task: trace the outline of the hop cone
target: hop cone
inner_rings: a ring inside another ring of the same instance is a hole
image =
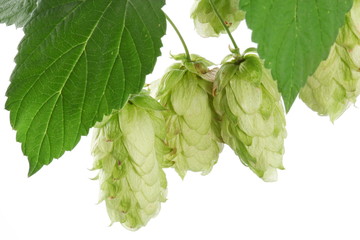
[[[300,97],[309,107],[320,115],[328,115],[333,122],[347,109],[350,104],[355,102],[357,97],[360,93],[360,63],[359,59],[360,55],[360,0],[355,0],[352,10],[347,14],[345,24],[340,30],[336,43],[332,47],[329,55],[327,59],[321,63],[315,73],[308,79],[306,84],[300,93]]]
[[[124,106],[124,108],[107,117],[94,129],[93,148],[93,154],[95,158],[94,169],[99,169],[99,176],[101,191],[101,196],[100,200],[104,200],[106,203],[108,214],[112,222],[120,222],[126,227],[132,230],[136,230],[141,227],[146,225],[148,221],[158,213],[160,209],[160,203],[166,201],[166,189],[167,185],[166,178],[161,166],[164,162],[162,156],[166,151],[166,147],[161,140],[164,135],[164,120],[161,113],[159,115],[156,110],[151,109],[151,106],[146,106],[141,96],[135,98]]]
[[[166,128],[167,136],[166,138],[168,146],[173,149],[166,157],[169,160],[174,162],[174,167],[180,176],[183,178],[188,170],[205,174],[209,172],[217,161],[219,154],[222,149],[222,144],[218,143],[218,138],[216,121],[214,121],[214,113],[211,102],[212,100],[211,94],[212,84],[209,80],[211,79],[211,72],[206,68],[210,63],[196,55],[192,55],[193,62],[187,62],[183,55],[173,57],[178,60],[183,60],[183,63],[178,63],[169,68],[164,76],[161,80],[158,93],[158,97],[161,104],[170,111],[165,111]]]
[[[278,178],[276,169],[283,169],[282,158],[284,151],[284,140],[286,136],[285,121],[285,115],[276,83],[271,77],[270,72],[264,68],[262,63],[256,55],[250,54],[241,59],[237,59],[223,64],[216,76],[215,85],[216,91],[216,95],[214,99],[214,105],[217,112],[221,117],[221,135],[225,143],[229,145],[239,157],[244,164],[265,181],[274,181]]]
[[[192,12],[191,17],[194,21],[195,28],[199,35],[203,37],[218,37],[222,33],[226,33],[226,32],[222,24],[216,15],[211,5],[208,0],[196,0]],[[245,13],[239,9],[239,0],[213,0],[215,6],[224,20],[226,25],[229,27],[230,31],[234,31],[245,17]]]

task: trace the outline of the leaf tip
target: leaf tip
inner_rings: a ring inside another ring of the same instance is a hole
[[[284,100],[284,102],[286,114],[288,114],[296,99],[296,95],[295,97],[289,97],[285,98],[288,100]]]
[[[30,164],[28,173],[28,177],[31,177],[36,173],[42,168],[42,166],[36,163],[37,164],[32,164],[29,158],[29,164]]]

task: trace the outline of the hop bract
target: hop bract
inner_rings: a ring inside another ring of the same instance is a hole
[[[276,83],[271,76],[269,70],[265,69],[257,55],[249,54],[245,56],[223,64],[216,76],[215,84],[216,90],[216,95],[214,99],[214,105],[217,112],[221,117],[221,135],[225,143],[229,145],[239,157],[244,164],[265,181],[274,181],[278,178],[276,169],[283,169],[282,159],[284,152],[284,140],[286,136],[285,121],[285,115],[280,95],[278,91]]]
[[[191,16],[194,20],[195,28],[199,35],[203,37],[217,37],[222,33],[226,33],[225,29],[219,19],[216,15],[211,5],[208,0],[196,0],[193,8]],[[213,0],[214,4],[219,12],[221,16],[224,20],[230,31],[232,31],[236,29],[240,23],[245,17],[245,13],[239,9],[239,0]]]
[[[196,55],[192,55],[192,62],[186,60],[184,54],[173,57],[184,62],[175,64],[169,68],[164,76],[161,80],[158,93],[158,97],[162,105],[170,111],[164,111],[166,123],[167,143],[173,150],[165,157],[169,160],[174,162],[174,167],[181,177],[184,177],[188,170],[205,174],[209,172],[217,161],[222,148],[222,144],[218,143],[218,125],[214,118],[214,113],[211,102],[212,100],[211,94],[212,86],[211,78],[215,78],[211,74],[207,67],[211,64],[204,59]]]
[[[135,96],[123,108],[104,118],[102,122],[97,124],[94,130],[93,147],[92,151],[95,158],[94,169],[99,169],[99,176],[101,191],[101,196],[100,200],[104,200],[106,203],[108,214],[112,222],[120,222],[126,227],[132,230],[135,230],[147,224],[147,222],[159,212],[160,208],[160,203],[166,201],[166,191],[167,183],[166,178],[161,166],[164,162],[163,155],[166,154],[167,148],[163,141],[164,133],[164,126],[165,122],[161,113],[152,107],[158,104],[154,99],[150,100],[150,97],[144,96]]]
[[[331,48],[329,56],[325,61],[321,62],[315,73],[308,79],[306,84],[300,93],[300,97],[309,107],[320,115],[328,115],[333,122],[349,107],[350,103],[355,103],[357,97],[360,93],[360,63],[359,58],[360,54],[360,1],[356,0],[352,9],[346,16],[345,25],[341,28],[335,44]]]

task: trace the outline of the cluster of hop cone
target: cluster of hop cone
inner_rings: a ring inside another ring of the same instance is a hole
[[[105,201],[111,222],[120,222],[127,228],[135,230],[143,226],[159,212],[161,203],[166,200],[167,182],[163,168],[173,167],[183,179],[187,171],[209,173],[218,159],[224,143],[231,147],[244,165],[265,181],[275,181],[277,177],[277,169],[283,169],[284,140],[286,136],[284,107],[276,83],[254,50],[250,49],[239,55],[234,54],[218,66],[197,55],[191,55],[191,60],[184,53],[172,57],[178,62],[169,67],[160,81],[154,99],[146,90],[131,97],[123,108],[115,111],[95,126],[93,143],[94,169],[100,170],[98,177],[101,188],[101,200]],[[345,26],[341,30],[327,60],[323,61],[313,76],[309,77],[307,84],[300,93],[300,98],[312,109],[323,115],[329,115],[332,121],[341,115],[360,93],[360,28],[360,1],[356,0],[352,11],[347,14]],[[197,0],[192,14],[196,28],[202,36],[216,36],[222,32],[223,28],[214,14],[207,0]],[[238,8],[238,0],[214,1],[225,18],[232,22],[233,31],[245,15]],[[235,9],[221,8],[223,3],[232,5]]]

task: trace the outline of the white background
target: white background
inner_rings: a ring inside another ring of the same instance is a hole
[[[0,32],[0,135],[0,239],[9,240],[35,239],[39,240],[88,239],[124,239],[128,240],[143,239],[192,239],[301,240],[337,239],[356,240],[360,239],[360,195],[358,194],[360,186],[360,110],[352,106],[334,125],[325,117],[320,117],[309,109],[298,99],[287,116],[287,127],[288,133],[284,163],[286,170],[280,171],[278,183],[264,183],[248,169],[244,167],[229,148],[225,148],[217,164],[208,176],[189,173],[183,182],[172,169],[166,169],[169,185],[168,200],[162,207],[160,214],[145,227],[136,232],[130,232],[117,223],[110,227],[104,203],[97,205],[98,193],[98,183],[89,179],[96,174],[88,170],[92,165],[92,158],[90,154],[90,137],[84,137],[75,149],[39,172],[31,178],[27,177],[28,166],[27,159],[22,154],[20,144],[15,141],[15,133],[9,125],[9,112],[2,110],[6,100],[4,96],[14,64],[13,59],[16,54],[17,45],[22,37],[22,30],[0,25]],[[227,36],[216,39],[203,39],[197,36],[189,16],[192,0],[169,1],[165,10],[177,24],[186,39],[191,52],[199,54],[218,64],[228,52],[227,48],[230,42]],[[154,74],[148,77],[149,82],[158,78],[172,62],[169,58],[169,52],[178,53],[184,51],[170,26],[168,34],[164,39],[163,57],[159,58]],[[250,32],[244,24],[233,34],[242,50],[253,45],[250,40]]]

